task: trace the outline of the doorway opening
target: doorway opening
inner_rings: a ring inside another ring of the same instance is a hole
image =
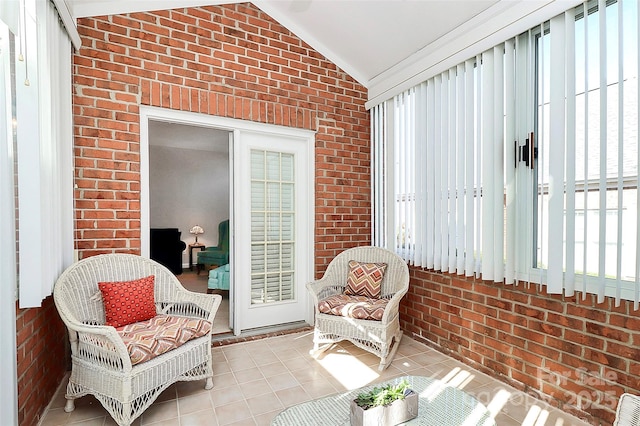
[[[149,226],[151,233],[151,259],[162,250],[163,260],[176,263],[176,267],[171,268],[185,288],[192,291],[220,294],[223,298],[216,317],[213,334],[225,334],[232,333],[230,309],[230,283],[228,271],[221,273],[211,271],[218,268],[229,269],[228,261],[221,265],[199,262],[199,254],[208,248],[220,246],[222,238],[226,238],[227,258],[229,245],[228,234],[220,235],[219,226],[222,222],[228,222],[230,215],[230,143],[231,131],[188,124],[173,123],[159,120],[148,120],[149,186]],[[166,259],[170,247],[155,248],[154,235],[165,230],[177,230],[178,241],[162,241],[166,245],[178,244],[175,252],[168,254],[175,259]]]

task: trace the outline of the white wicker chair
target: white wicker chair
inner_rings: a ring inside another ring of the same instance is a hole
[[[623,393],[619,400],[616,412],[616,417],[613,426],[640,426],[640,397],[629,393]]]
[[[307,284],[315,309],[314,347],[311,352],[314,356],[327,349],[334,343],[347,339],[357,346],[381,358],[378,370],[383,371],[392,361],[403,333],[399,325],[399,302],[409,289],[409,274],[407,264],[400,256],[386,249],[368,246],[348,249],[337,255],[330,263],[321,279]],[[381,297],[390,299],[381,321],[357,319],[321,313],[318,308],[318,302],[327,297],[342,293],[345,289],[349,268],[348,264],[351,259],[361,262],[385,262],[387,266],[381,286]]]
[[[212,323],[221,301],[221,296],[187,291],[167,268],[152,260],[129,254],[104,254],[84,259],[72,265],[60,276],[55,285],[53,294],[57,309],[68,330],[71,347],[72,369],[66,392],[67,403],[64,411],[71,412],[74,408],[74,399],[89,394],[94,395],[119,425],[128,425],[148,408],[163,390],[177,381],[190,381],[206,379],[205,389],[213,388],[213,377],[211,347],[211,332],[201,337],[188,341],[180,346],[154,358],[133,366],[126,347],[113,326],[105,326],[105,313],[98,282],[128,281],[151,275],[155,276],[154,296],[157,313],[203,319]]]

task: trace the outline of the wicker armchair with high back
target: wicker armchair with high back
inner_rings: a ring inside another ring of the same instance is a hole
[[[129,425],[151,405],[163,390],[178,381],[205,380],[205,389],[211,389],[213,385],[213,373],[211,347],[211,334],[214,318],[221,301],[221,296],[187,291],[167,268],[152,260],[131,254],[104,254],[82,260],[70,266],[57,280],[53,292],[54,300],[59,313],[68,330],[71,349],[72,369],[66,391],[67,404],[64,411],[71,412],[74,408],[74,399],[89,394],[93,394],[119,425]]]
[[[399,302],[409,289],[409,274],[407,264],[400,256],[386,249],[366,246],[348,249],[337,255],[330,263],[321,279],[307,284],[315,309],[314,346],[311,353],[316,355],[327,349],[334,343],[344,340],[350,341],[355,345],[380,357],[379,371],[388,367],[393,359],[402,335],[399,323]]]

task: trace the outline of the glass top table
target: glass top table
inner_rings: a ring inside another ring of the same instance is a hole
[[[334,425],[341,426],[350,424],[350,402],[361,392],[390,383],[396,384],[403,380],[407,380],[411,389],[418,393],[419,397],[418,408],[418,416],[404,425],[439,426],[496,426],[495,421],[486,407],[475,398],[462,390],[433,378],[418,376],[403,376],[388,381],[302,403],[288,408],[277,415],[272,421],[271,426],[323,426]]]

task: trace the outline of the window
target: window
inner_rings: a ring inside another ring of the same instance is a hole
[[[571,294],[575,291],[638,300],[639,241],[638,210],[638,127],[638,4],[631,1],[620,2],[600,0],[579,6],[438,75],[372,109],[374,243],[394,249],[413,265],[511,283],[520,281],[545,283],[549,292]]]
[[[504,166],[514,164],[515,148],[511,142],[508,156],[504,156],[507,140],[514,141],[515,127],[506,125],[508,119],[514,119],[516,40],[510,40],[417,86],[374,108],[372,117],[374,150],[373,162],[376,173],[374,180],[374,241],[393,248],[412,264],[471,276],[482,274],[485,279],[513,281],[515,271],[511,256],[507,256],[510,268],[505,270],[505,253],[513,253],[510,246],[516,241],[511,232],[506,239],[503,230],[506,216],[512,224],[515,205],[509,197],[513,191],[514,170]],[[510,204],[505,209],[505,193]]]
[[[253,149],[251,153],[251,304],[260,304],[271,303],[294,299],[294,254],[295,248],[294,227],[295,219],[294,196],[295,189],[294,178],[294,158],[293,154]]]
[[[541,28],[536,39],[537,79],[537,126],[538,142],[536,213],[536,248],[535,267],[554,275],[554,281],[565,279],[565,288],[570,294],[574,289],[598,294],[601,299],[633,287],[625,283],[637,282],[638,158],[638,2],[587,2],[550,21],[550,25]],[[561,183],[553,188],[553,181]]]

